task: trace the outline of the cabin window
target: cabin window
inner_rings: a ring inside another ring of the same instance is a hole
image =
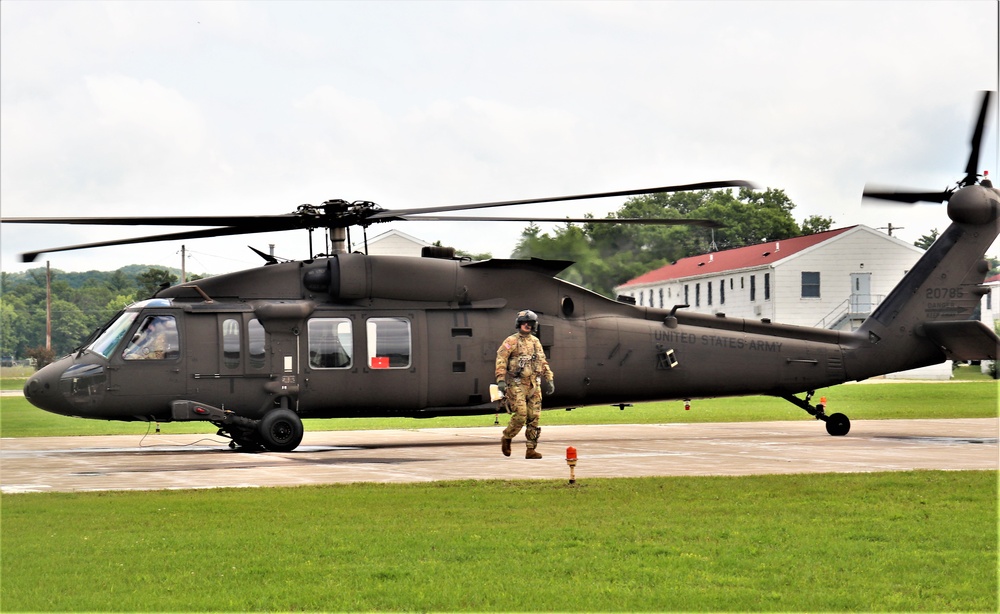
[[[820,291],[820,272],[807,272],[803,271],[801,274],[801,298],[818,298],[821,296]]]
[[[179,347],[176,320],[173,316],[161,315],[150,315],[145,318],[127,345],[122,355],[125,360],[154,360],[177,359],[179,355]]]
[[[311,368],[325,369],[350,368],[353,364],[353,349],[352,322],[346,318],[315,318],[308,321],[309,349],[309,363]]]
[[[240,321],[230,318],[223,321],[222,331],[223,359],[225,367],[229,369],[239,368],[240,362],[241,345],[240,338]]]
[[[765,272],[764,277],[764,301],[770,300],[770,274]]]
[[[248,323],[248,366],[252,369],[262,369],[266,366],[265,343],[265,331],[262,324],[256,319],[251,319]]]
[[[395,368],[406,368],[410,367],[411,347],[410,322],[403,318],[372,318],[367,320],[368,366],[374,369]]]

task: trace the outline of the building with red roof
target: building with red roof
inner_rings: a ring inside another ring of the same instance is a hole
[[[669,308],[686,304],[690,310],[701,313],[723,313],[732,317],[767,319],[782,323],[843,329],[856,327],[891,290],[924,253],[922,249],[866,226],[858,225],[799,237],[688,257],[637,277],[616,288],[616,294],[633,297],[638,305]]]

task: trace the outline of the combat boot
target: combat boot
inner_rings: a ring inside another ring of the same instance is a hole
[[[541,459],[542,455],[533,448],[527,448],[525,458],[528,459]]]
[[[501,447],[503,455],[507,457],[511,456],[511,439],[505,438],[501,438]]]

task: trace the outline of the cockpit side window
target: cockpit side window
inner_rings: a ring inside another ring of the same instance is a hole
[[[121,355],[126,360],[170,360],[179,358],[179,339],[177,331],[176,319],[172,316],[164,315],[150,315],[145,318]]]
[[[104,330],[96,340],[88,346],[88,349],[101,355],[106,359],[110,358],[115,349],[119,344],[138,315],[138,312],[132,311],[126,311],[119,314],[117,318]]]

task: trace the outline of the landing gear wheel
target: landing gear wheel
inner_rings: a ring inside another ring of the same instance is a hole
[[[848,417],[841,413],[835,413],[827,417],[826,422],[826,431],[832,436],[844,436],[850,431],[850,421]]]
[[[262,444],[267,450],[277,452],[285,452],[293,450],[300,444],[304,431],[302,423],[298,415],[290,409],[275,409],[266,414],[258,426],[258,435]]]

